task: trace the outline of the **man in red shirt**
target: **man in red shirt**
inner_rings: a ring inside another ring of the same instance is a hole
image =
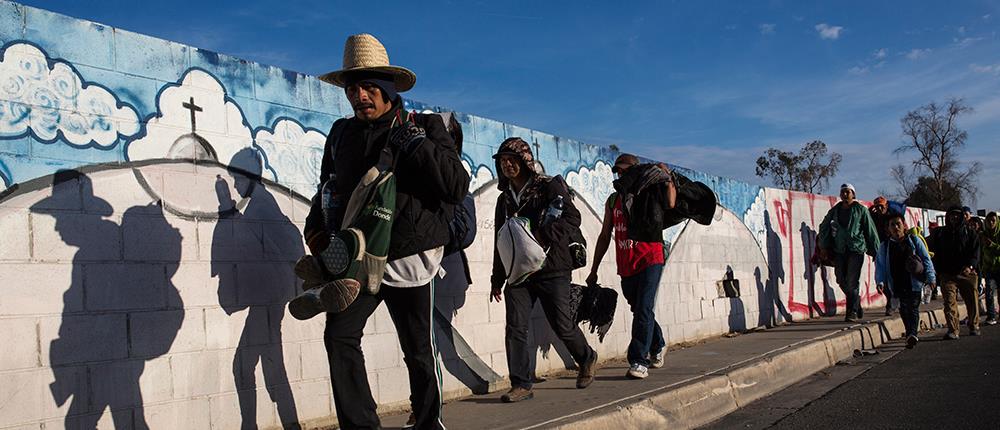
[[[602,230],[598,238],[591,272],[587,279],[588,284],[596,284],[598,280],[598,267],[608,249],[613,233],[616,255],[617,271],[621,279],[622,292],[633,314],[632,339],[628,348],[627,357],[630,367],[626,374],[628,378],[641,379],[647,377],[649,368],[660,368],[663,364],[665,341],[661,328],[655,319],[654,310],[656,295],[665,262],[663,242],[640,242],[628,239],[627,224],[621,202],[616,193],[612,193],[605,205]],[[616,160],[612,170],[617,175],[638,164],[640,159],[630,154],[621,154]],[[668,205],[674,207],[676,192],[673,182],[668,182]],[[665,165],[659,166],[666,170]]]

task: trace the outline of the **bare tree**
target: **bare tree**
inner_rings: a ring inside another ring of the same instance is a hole
[[[893,168],[891,174],[909,200],[919,190],[921,203],[936,209],[945,209],[958,198],[958,202],[967,199],[974,201],[978,192],[977,178],[982,168],[980,162],[973,162],[963,169],[957,153],[966,144],[967,132],[958,127],[957,122],[959,116],[972,112],[972,108],[963,103],[963,99],[950,99],[944,106],[932,102],[907,113],[900,121],[905,142],[893,151],[896,155],[915,151],[917,156],[911,163],[909,170],[903,164]]]
[[[837,153],[828,153],[827,147],[824,142],[817,140],[808,143],[797,153],[770,148],[757,161],[756,175],[762,177],[769,177],[774,185],[780,188],[815,193],[821,193],[829,184],[829,178],[835,175],[842,159],[841,155]]]

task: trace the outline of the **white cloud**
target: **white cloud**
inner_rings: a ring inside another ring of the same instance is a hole
[[[915,60],[923,58],[927,56],[932,50],[928,48],[926,49],[913,49],[904,55],[911,60]]]
[[[820,23],[815,26],[815,28],[821,38],[822,39],[831,40],[835,40],[839,38],[844,27],[840,26],[832,26],[825,23]]]
[[[990,14],[985,14],[987,15],[983,15],[982,18],[984,20],[988,20],[990,19],[992,15]]]
[[[63,139],[69,143],[77,145],[93,144],[101,147],[110,147],[117,143],[119,135],[127,137],[138,133],[138,116],[135,110],[127,106],[121,106],[114,94],[97,85],[83,86],[83,80],[67,62],[48,59],[43,52],[33,45],[20,43],[9,46],[0,55],[4,58],[0,64],[0,136],[14,136],[22,134],[29,130],[42,140],[54,140],[61,134]]]
[[[991,65],[981,65],[973,63],[969,66],[971,70],[977,73],[991,74],[995,74],[1000,75],[1000,63]]]
[[[759,24],[759,30],[762,35],[767,35],[774,34],[776,29],[776,24],[769,23]]]
[[[274,125],[273,129],[260,129],[255,132],[254,140],[265,154],[267,159],[267,167],[273,169],[277,176],[276,181],[286,186],[308,198],[314,194],[323,155],[326,139],[325,135],[315,130],[305,130],[298,122],[287,119],[281,119]]]
[[[869,72],[869,67],[865,66],[854,66],[848,70],[848,73],[855,75],[860,75],[865,74]]]
[[[212,76],[200,70],[190,70],[178,85],[167,87],[159,96],[156,116],[148,120],[146,136],[128,144],[126,155],[129,161],[152,159],[204,158],[213,158],[220,163],[228,164],[237,152],[252,145],[251,131],[239,107],[227,98],[224,87]],[[205,152],[214,152],[214,158]],[[269,180],[276,178],[265,175]]]
[[[960,48],[964,48],[968,47],[977,42],[984,39],[981,37],[967,37],[962,39],[954,39],[955,44]]]
[[[873,53],[873,58],[879,60],[885,59],[886,58],[888,54],[888,50],[885,48],[880,48]]]
[[[957,30],[959,34],[965,34],[966,30],[966,27],[964,26],[959,26]]]

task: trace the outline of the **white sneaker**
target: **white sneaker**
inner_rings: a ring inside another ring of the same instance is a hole
[[[633,364],[626,373],[626,377],[634,379],[645,379],[648,375],[648,368],[640,364]]]
[[[650,368],[654,368],[654,369],[663,367],[664,363],[665,352],[661,350],[660,352],[654,355],[650,359]]]

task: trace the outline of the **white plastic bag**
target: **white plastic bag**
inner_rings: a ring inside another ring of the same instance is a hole
[[[527,218],[519,217],[512,217],[505,222],[498,232],[496,243],[497,249],[507,274],[507,285],[513,286],[523,282],[532,274],[543,268],[546,252],[530,232],[530,222]]]

